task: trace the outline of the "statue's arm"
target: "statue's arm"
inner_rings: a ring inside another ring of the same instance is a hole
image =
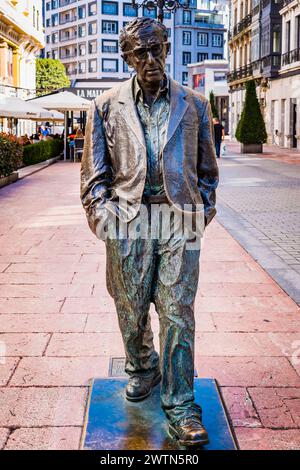
[[[105,206],[106,201],[109,197],[110,193],[109,189],[112,175],[110,160],[107,148],[105,135],[103,125],[103,120],[97,107],[95,101],[93,101],[89,110],[85,134],[85,140],[81,166],[81,198],[82,204],[85,210],[89,225],[92,231],[97,237],[102,239],[104,229],[108,216],[108,212]]]
[[[210,104],[207,100],[204,104],[204,109],[200,123],[198,149],[198,187],[204,204],[205,220],[205,225],[208,225],[216,213],[216,190],[219,180],[219,174],[215,151],[212,116]]]

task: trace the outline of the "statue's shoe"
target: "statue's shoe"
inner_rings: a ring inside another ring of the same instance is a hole
[[[130,377],[128,383],[126,387],[126,392],[125,392],[127,400],[132,401],[141,401],[148,397],[151,393],[153,388],[161,381],[161,375],[159,369],[153,376],[145,378],[146,377],[136,376],[134,375]]]
[[[209,443],[208,433],[202,423],[200,417],[193,416],[191,417],[185,418],[175,424],[169,424],[169,433],[171,437],[179,441],[180,445],[188,447],[193,446],[201,446]]]

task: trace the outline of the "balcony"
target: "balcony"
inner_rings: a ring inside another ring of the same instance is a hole
[[[280,2],[281,4],[280,8],[283,8],[290,4],[290,3],[294,1],[295,0],[283,0]]]
[[[60,38],[60,42],[63,42],[75,40],[77,39],[77,34],[74,34],[74,35],[63,37]]]
[[[241,80],[249,77],[252,76],[252,64],[248,64],[246,65],[241,67],[227,74],[227,80],[229,83],[237,80]]]
[[[282,66],[284,66],[300,61],[300,47],[298,48],[293,50],[286,53],[282,55]]]
[[[77,57],[77,53],[73,53],[69,54],[64,54],[60,56],[60,59],[64,59],[66,60]]]
[[[74,3],[78,1],[76,0],[60,0],[59,5],[59,7],[63,7]]]
[[[74,17],[63,20],[60,20],[59,23],[61,25],[67,24],[68,23],[77,21],[77,16],[72,16]]]
[[[230,32],[229,39],[231,39],[239,34],[245,29],[249,26],[251,25],[252,19],[252,14],[248,14],[248,15],[244,17],[241,21],[234,26],[232,31]]]

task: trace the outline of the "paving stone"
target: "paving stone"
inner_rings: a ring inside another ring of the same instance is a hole
[[[249,387],[269,387],[273,386],[284,387],[288,385],[292,387],[300,387],[300,377],[290,363],[286,357],[249,357],[245,356],[239,357],[215,357],[199,356],[196,351],[195,364],[199,377],[211,377],[216,379],[221,386],[236,387],[234,386]]]
[[[39,386],[81,386],[88,385],[90,379],[94,377],[107,377],[109,369],[109,356],[101,356],[97,357],[74,357],[70,358],[60,357],[38,357],[22,358],[10,382],[10,386],[20,386],[24,387]]]
[[[79,388],[72,387],[36,388],[15,388],[8,387],[4,388],[0,388],[0,419],[1,425],[5,427],[12,426],[20,427],[61,426],[82,426],[85,403],[87,391],[85,387]]]
[[[46,350],[46,356],[62,356],[66,357],[87,356],[113,356],[124,357],[124,350],[120,332],[114,332],[112,333],[74,333],[62,334],[54,333]]]
[[[0,428],[0,450],[2,450],[3,449],[8,437],[10,430],[6,428]]]
[[[300,428],[300,388],[277,388],[249,388],[248,391],[261,420],[263,426],[269,428],[287,429],[292,428]]]
[[[67,426],[69,427],[25,428],[16,429],[12,432],[5,447],[5,450],[77,450],[78,448],[82,430],[81,427],[75,427]]]
[[[71,315],[67,314],[60,314],[56,315],[50,314],[41,315],[35,314],[2,314],[0,317],[0,333],[30,333],[75,332],[83,332],[87,318],[86,314]]]
[[[243,427],[261,427],[261,423],[256,411],[252,403],[250,396],[245,388],[233,387],[223,387],[221,390],[222,396],[225,401],[226,405],[226,409],[229,414],[231,422],[234,427],[242,426]]]
[[[283,430],[261,429],[257,428],[251,429],[243,427],[235,428],[235,432],[239,443],[240,450],[300,450],[300,430]]]
[[[43,353],[50,338],[50,334],[42,333],[4,333],[0,335],[0,342],[5,345],[6,353],[6,357],[27,356],[41,356]]]
[[[293,313],[285,313],[285,314],[273,312],[257,312],[252,314],[246,313],[235,314],[225,313],[213,313],[212,315],[214,323],[218,331],[223,332],[298,332],[300,335],[300,325],[298,316]]]
[[[26,302],[23,298],[0,298],[0,313],[10,314],[19,313],[28,313],[28,314],[32,313],[36,314],[59,313],[63,305],[64,299],[58,299],[30,298],[26,298]]]
[[[0,346],[0,387],[5,386],[8,382],[14,371],[20,359],[20,358],[5,357],[1,356],[1,344]]]

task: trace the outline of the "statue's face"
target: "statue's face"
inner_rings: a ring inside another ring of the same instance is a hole
[[[161,81],[164,75],[166,58],[169,46],[165,41],[165,37],[160,29],[151,25],[149,28],[142,30],[138,37],[139,38],[132,38],[130,52],[125,53],[124,57],[129,66],[134,68],[137,74],[137,77],[141,83],[149,86]]]

